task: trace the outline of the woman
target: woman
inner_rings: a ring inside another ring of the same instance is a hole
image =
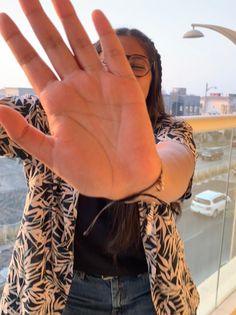
[[[4,289],[1,304],[1,314],[119,314],[195,314],[199,300],[196,289],[184,260],[183,245],[175,226],[174,214],[179,212],[178,201],[190,196],[195,157],[195,150],[190,127],[186,124],[172,119],[165,114],[161,94],[161,65],[159,55],[148,38],[139,31],[123,29],[117,31],[118,38],[100,10],[93,13],[94,22],[100,38],[97,48],[98,55],[82,27],[69,1],[57,0],[53,2],[67,34],[71,50],[66,47],[59,34],[44,13],[38,1],[20,0],[22,7],[42,45],[46,51],[57,74],[51,71],[21,34],[12,21],[6,15],[1,15],[1,32],[30,80],[39,98],[9,98],[1,101],[0,112],[0,121],[7,133],[2,129],[0,136],[0,153],[9,157],[20,157],[24,162],[29,189],[21,227],[16,241],[7,282]]]

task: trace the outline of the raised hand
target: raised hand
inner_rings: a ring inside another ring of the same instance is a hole
[[[41,44],[44,48],[56,73],[50,69],[20,32],[12,20],[6,14],[1,14],[0,19],[1,33],[23,69],[40,99],[48,118],[51,135],[46,135],[29,125],[18,113],[3,105],[0,106],[0,122],[13,140],[85,195],[106,197],[112,199],[119,199],[142,190],[153,183],[160,173],[160,162],[156,149],[152,129],[147,110],[144,96],[126,58],[122,47],[110,24],[102,12],[97,10],[93,12],[93,20],[101,42],[106,63],[105,69],[100,59],[81,24],[69,0],[53,0],[54,7],[62,23],[68,38],[71,50],[66,46],[59,33],[45,14],[38,0],[19,0],[21,6]]]

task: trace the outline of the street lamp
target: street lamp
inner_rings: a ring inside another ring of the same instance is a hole
[[[183,35],[183,38],[197,38],[204,37],[204,34],[195,28],[196,27],[200,27],[210,29],[217,32],[226,37],[236,45],[236,31],[220,26],[216,25],[206,24],[202,24],[194,23],[190,25],[193,27],[191,28],[193,29],[187,32]],[[206,101],[207,93],[212,87],[210,87],[209,89],[208,84],[206,84],[205,95],[203,112],[205,111],[206,107]]]
[[[230,40],[236,45],[236,31],[220,26],[216,25],[205,24],[201,24],[193,23],[191,25],[193,29],[187,32],[182,36],[185,38],[197,38],[205,36],[203,34],[203,33],[198,30],[195,29],[195,27],[201,27],[210,29],[215,31],[221,34],[226,37]]]
[[[205,112],[207,108],[207,94],[209,90],[213,89],[217,89],[217,87],[215,86],[210,87],[209,88],[208,83],[206,83],[205,93],[204,102],[202,110],[202,114],[205,114]]]

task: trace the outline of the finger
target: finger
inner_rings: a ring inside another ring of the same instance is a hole
[[[103,69],[99,58],[97,53],[88,36],[76,14],[76,13],[70,1],[66,0],[52,0],[57,13],[60,18],[68,38],[71,47],[80,65],[87,71],[94,71],[98,70]]]
[[[17,27],[14,23],[6,14],[2,13],[0,16],[0,30],[3,37],[6,42],[16,58],[18,62],[26,74],[34,89],[36,94],[40,95],[41,91],[51,82],[55,81],[56,77],[50,69],[42,59],[38,55],[26,39],[22,35]]]
[[[78,69],[78,65],[74,57],[57,30],[45,13],[43,9],[38,0],[21,0],[19,1],[24,12],[31,25],[31,26],[44,49],[48,56],[54,68],[58,74],[60,78],[62,78]]]
[[[111,72],[123,76],[129,76],[134,77],[133,73],[124,52],[124,50],[120,42],[118,37],[115,33],[107,18],[105,16],[100,10],[95,10],[92,15],[95,27],[99,35],[101,43],[104,56],[105,62]]]
[[[2,125],[6,131],[9,137],[17,144],[37,159],[41,161],[45,164],[52,169],[53,167],[52,159],[53,141],[52,137],[46,135],[41,132],[37,129],[28,124],[26,120],[20,113],[5,105],[0,105],[0,125]]]

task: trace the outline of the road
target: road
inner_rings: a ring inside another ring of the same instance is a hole
[[[21,218],[25,200],[26,190],[26,184],[22,169],[22,164],[18,160],[14,160],[5,158],[0,158],[0,226],[4,224],[10,224],[18,222]]]
[[[197,171],[207,169],[207,168],[222,165],[229,164],[230,154],[230,148],[228,147],[227,146],[224,152],[224,156],[219,160],[217,160],[211,161],[203,160],[199,157],[197,160],[196,169]],[[235,147],[232,149],[231,164],[235,164],[236,162],[236,147]]]
[[[198,284],[215,272],[218,269],[220,256],[220,248],[222,240],[223,218],[223,213],[221,213],[216,217],[208,217],[198,213],[192,212],[190,209],[191,199],[183,204],[183,212],[182,216],[177,223],[177,225],[185,245],[186,258],[190,269],[193,275],[195,282]],[[223,241],[223,247],[221,265],[228,261],[230,258],[230,251],[235,201],[235,186],[236,182],[231,181],[229,187],[229,195],[232,201],[227,208],[225,219],[225,225]],[[226,192],[226,176],[222,176],[222,180],[211,180],[200,185],[195,185],[192,192],[193,196],[202,191],[209,189],[222,192]]]
[[[22,164],[18,160],[14,160],[0,157],[0,228],[4,229],[4,225],[8,224],[12,224],[20,221],[22,214],[25,200],[26,190],[26,185],[25,180],[22,169]],[[0,270],[4,268],[4,267],[8,267],[12,252],[14,243],[10,242],[7,244],[0,244]]]

